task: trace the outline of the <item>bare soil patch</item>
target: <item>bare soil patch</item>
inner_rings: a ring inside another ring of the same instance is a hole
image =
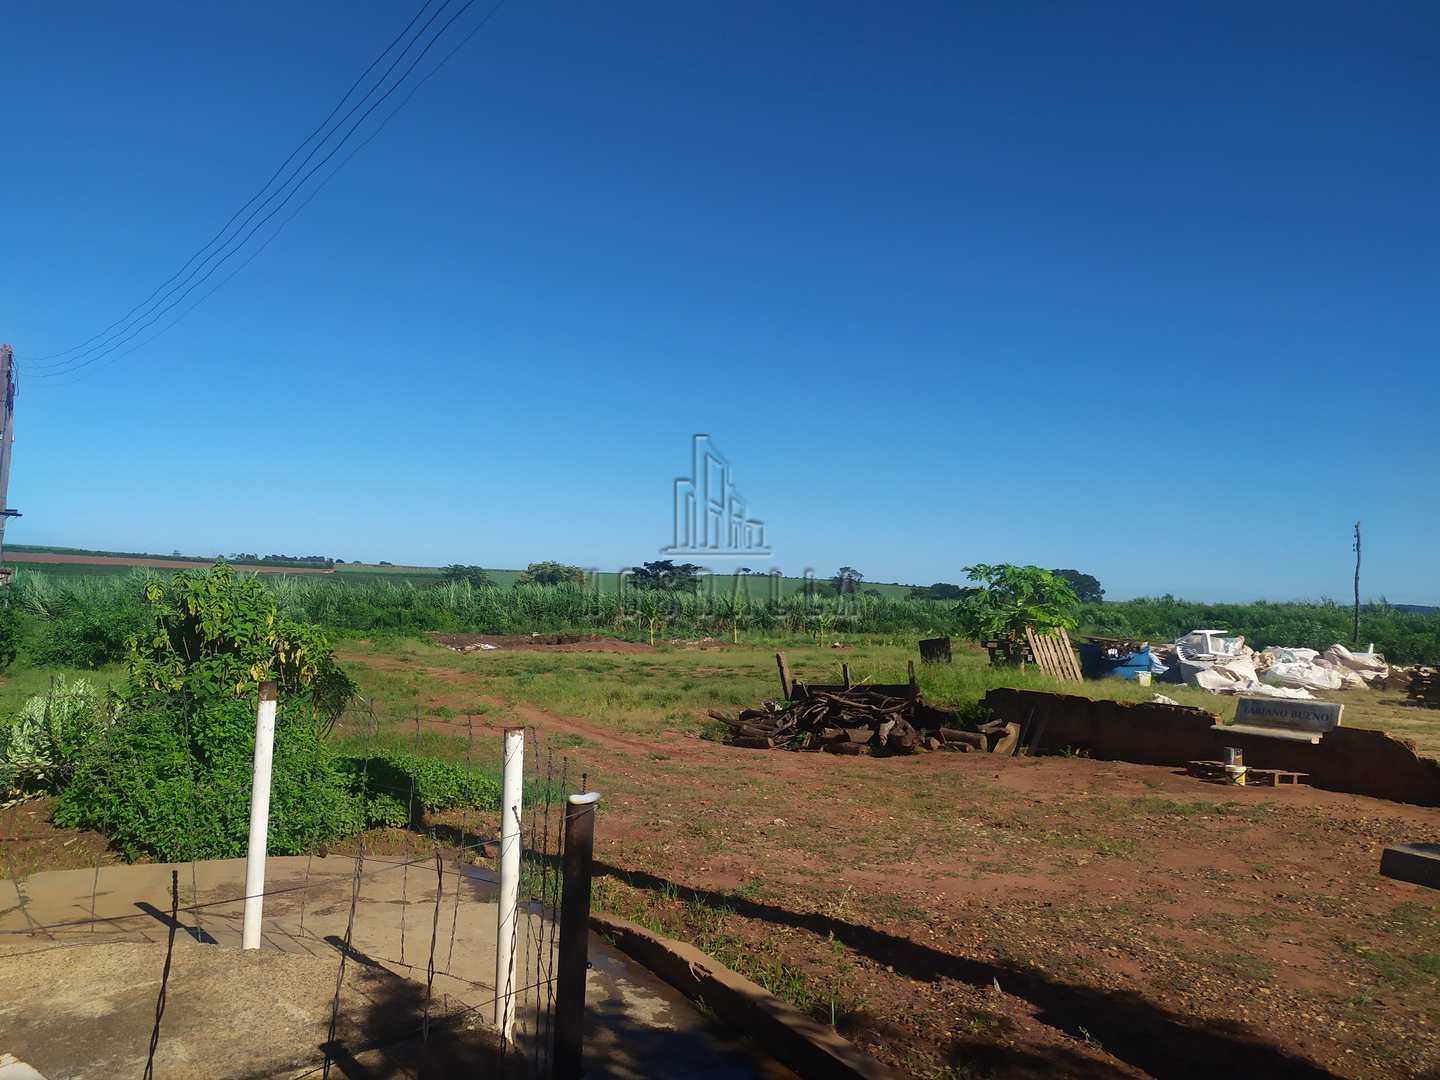
[[[695,944],[835,1025],[875,1055],[917,1076],[1207,1076],[1223,1070],[1274,1076],[1412,1076],[1440,1066],[1440,923],[1430,894],[1377,875],[1384,844],[1440,832],[1438,811],[1311,788],[1233,788],[1205,784],[1176,769],[1063,757],[1026,759],[943,752],[876,760],[736,749],[673,730],[635,737],[599,717],[558,716],[507,693],[509,715],[550,735],[575,737],[566,753],[604,795],[597,831],[597,904]],[[425,680],[424,702],[463,711],[477,700],[497,700],[482,671],[401,664]],[[378,655],[354,660],[389,670],[392,662]]]
[[[566,634],[502,635],[434,633],[429,636],[438,644],[461,652],[508,651],[596,652],[628,653],[654,652],[654,648],[650,645],[595,635]],[[485,645],[494,646],[493,650],[483,649]]]
[[[94,866],[97,858],[106,864],[122,861],[118,855],[108,851],[106,839],[98,833],[60,828],[50,821],[55,799],[47,797],[33,800],[0,810],[0,877],[21,878],[41,870],[73,869]]]
[[[209,563],[194,560],[113,556],[84,555],[48,552],[12,552],[8,555],[11,562],[23,564],[58,564],[147,567],[161,569],[204,569]],[[234,569],[246,572],[260,573],[333,574],[333,569],[318,567],[281,566],[262,564],[232,564]]]

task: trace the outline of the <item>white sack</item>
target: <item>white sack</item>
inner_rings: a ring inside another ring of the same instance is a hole
[[[1316,697],[1309,690],[1302,688],[1293,688],[1267,685],[1262,683],[1246,691],[1246,694],[1268,697],[1303,700],[1312,700]]]
[[[1287,661],[1277,659],[1264,674],[1265,682],[1278,686],[1301,688],[1312,690],[1339,690],[1344,684],[1341,674],[1336,670],[1323,666],[1316,662],[1303,660]]]
[[[1237,657],[1218,661],[1211,667],[1200,670],[1193,677],[1194,684],[1215,693],[1237,693],[1248,692],[1254,688],[1261,685],[1253,663],[1246,657]]]
[[[1353,673],[1362,686],[1380,682],[1388,675],[1389,667],[1382,655],[1372,652],[1352,652],[1338,642],[1325,651],[1324,657],[1342,670],[1342,675],[1347,672]]]

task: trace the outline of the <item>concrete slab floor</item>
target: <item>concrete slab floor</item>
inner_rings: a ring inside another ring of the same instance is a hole
[[[154,1074],[166,1077],[300,1076],[321,1065],[350,910],[354,860],[337,856],[326,859],[274,858],[268,861],[262,950],[240,951],[244,865],[241,859],[102,868],[92,902],[93,870],[50,872],[0,884],[0,962],[7,986],[0,1000],[0,1046],[54,1080],[139,1075],[145,1065],[169,939],[172,870],[177,872],[181,895]],[[496,911],[491,876],[471,868],[407,865],[397,857],[367,859],[360,882],[336,1030],[337,1076],[417,1076],[423,1053],[427,1075],[450,1075],[448,1064],[471,1073],[483,1062],[496,1074],[542,1071],[556,927],[536,908],[522,915],[514,970],[522,992],[512,1050],[503,1060],[493,1021]],[[592,935],[587,986],[586,1075],[627,1080],[648,1077],[710,1080],[791,1075],[724,1032],[681,995]],[[435,971],[430,1000],[431,1038],[420,1040],[432,946]]]

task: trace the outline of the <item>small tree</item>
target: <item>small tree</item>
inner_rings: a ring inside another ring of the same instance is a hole
[[[1104,590],[1097,578],[1092,575],[1072,569],[1056,569],[1051,572],[1064,579],[1076,594],[1081,603],[1097,603],[1103,600]]]
[[[691,563],[676,564],[670,560],[657,560],[631,568],[630,582],[637,589],[644,590],[695,591],[699,583],[699,575],[705,570],[702,566]]]
[[[1028,626],[1042,633],[1075,626],[1079,601],[1071,587],[1062,577],[1037,566],[1028,566],[976,564],[965,568],[970,580],[978,585],[961,600],[956,608],[960,631],[974,641],[997,640],[1005,643],[1013,654],[1018,652]]]
[[[517,585],[537,584],[542,585],[554,585],[569,584],[583,586],[585,582],[585,571],[580,567],[552,561],[531,562],[515,581]]]
[[[334,660],[327,635],[316,625],[293,622],[280,616],[273,596],[255,577],[235,575],[228,564],[218,561],[210,570],[182,571],[168,581],[154,578],[145,582],[142,593],[152,622],[150,628],[132,638],[129,648],[129,687],[125,698],[137,708],[153,693],[178,695],[190,709],[218,698],[251,698],[261,680],[275,680],[287,704],[310,707],[329,719],[339,715],[358,689]]]
[[[451,564],[441,569],[442,577],[448,582],[468,582],[471,586],[476,588],[489,586],[492,582],[485,570],[478,566],[458,564]]]
[[[837,594],[842,595],[853,594],[858,590],[858,585],[863,579],[864,575],[855,568],[848,566],[842,566],[830,580]]]

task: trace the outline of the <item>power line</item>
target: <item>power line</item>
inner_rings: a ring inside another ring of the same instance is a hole
[[[397,56],[385,73],[350,110],[340,122],[314,147],[294,173],[262,202],[241,225],[241,231],[250,226],[242,236],[239,231],[222,245],[220,249],[208,256],[165,294],[160,305],[147,313],[145,320],[127,325],[117,334],[109,334],[103,342],[78,349],[81,354],[52,365],[53,370],[37,372],[34,377],[42,379],[68,375],[86,368],[130,342],[177,307],[197,288],[212,276],[218,269],[242,250],[246,244],[288,204],[320,169],[324,167],[349,141],[370,116],[397,90],[404,84],[434,46],[466,12],[476,0],[466,0],[425,44],[401,75],[363,112],[325,156],[295,181],[296,176],[338,129],[386,80],[399,62],[443,11],[449,0],[443,0],[442,4],[410,42]],[[323,180],[297,209],[297,213],[356,155],[408,102],[417,90],[435,74],[498,13],[506,0],[498,0],[478,23],[439,62],[411,87],[410,91],[374,131]],[[292,215],[235,270],[242,269],[271,242],[296,214]],[[147,343],[166,331],[217,290],[213,289],[178,317],[141,345]],[[261,210],[289,187],[284,197],[251,227],[250,224]],[[221,257],[197,278],[196,273],[222,251]],[[412,20],[411,25],[425,11],[423,7]],[[233,273],[221,281],[221,286],[233,277]],[[243,206],[232,219],[244,211]],[[84,353],[91,353],[88,357],[82,357]]]
[[[58,352],[36,358],[31,362],[37,364],[78,351],[127,321],[138,311],[147,305],[166,287],[187,271],[193,262],[222,238],[240,215],[265,193],[300,151],[328,126],[338,111],[375,67],[408,33],[433,0],[424,0],[423,4],[403,29],[352,83],[322,122],[300,142],[261,187],[240,207],[231,216],[208,242],[189,257],[181,267],[142,301],[134,306],[119,319],[85,341]]]
[[[403,98],[349,154],[316,185],[299,205],[286,216],[272,233],[246,256],[244,260],[219,282],[158,331],[123,351],[94,358],[106,360],[106,366],[138,351],[171,329],[248,267],[319,194],[340,171],[375,139],[398,113],[402,111],[419,90],[479,33],[505,2],[501,0],[436,64],[414,84]],[[86,364],[65,370],[38,374],[36,378],[57,378],[71,382],[80,377],[79,372]],[[65,385],[61,382],[49,386]]]

